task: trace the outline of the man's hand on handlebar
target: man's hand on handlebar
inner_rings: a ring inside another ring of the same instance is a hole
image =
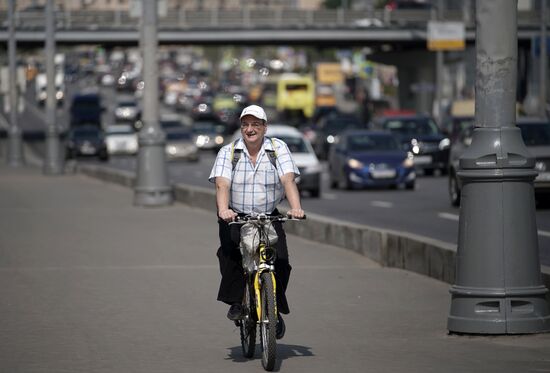
[[[226,210],[220,211],[218,214],[219,218],[220,218],[225,221],[228,222],[234,221],[237,216],[237,213],[230,209],[228,209]]]
[[[287,215],[292,218],[299,219],[303,219],[305,216],[305,214],[303,210],[301,209],[291,209],[287,211]]]

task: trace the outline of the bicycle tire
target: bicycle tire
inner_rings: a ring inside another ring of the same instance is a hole
[[[255,303],[254,288],[250,281],[246,280],[245,293],[243,304],[243,317],[240,323],[240,333],[243,356],[250,359],[255,355],[256,334],[256,314]]]
[[[261,274],[261,289],[260,294],[261,298],[262,318],[260,321],[260,327],[262,354],[262,365],[266,371],[271,371],[275,368],[276,354],[276,331],[277,319],[273,277],[271,272],[265,272]]]

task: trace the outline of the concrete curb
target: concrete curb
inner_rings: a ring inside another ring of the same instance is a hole
[[[456,246],[445,242],[413,234],[381,229],[363,225],[340,221],[315,214],[308,214],[308,219],[299,224],[286,224],[285,228],[286,232],[309,240],[333,245],[349,249],[366,256],[384,266],[403,269],[421,274],[451,284],[455,281],[455,267]],[[175,200],[190,206],[215,212],[215,191],[210,189],[182,184],[175,184],[174,189]],[[132,188],[134,184],[135,176],[133,172],[120,170],[98,165],[77,165],[76,171],[91,177]],[[541,270],[542,280],[546,287],[550,289],[550,267],[542,266]]]

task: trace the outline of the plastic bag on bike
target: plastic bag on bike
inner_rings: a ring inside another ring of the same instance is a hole
[[[243,266],[248,272],[252,272],[258,256],[257,249],[259,245],[260,234],[257,227],[256,227],[251,223],[246,223],[241,228],[241,242],[240,247],[243,260],[242,259]],[[266,226],[266,232],[268,237],[269,245],[272,246],[276,244],[278,237],[273,225]]]

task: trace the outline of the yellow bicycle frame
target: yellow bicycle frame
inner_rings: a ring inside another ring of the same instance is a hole
[[[265,244],[261,243],[259,247],[259,253],[260,261],[258,266],[258,270],[255,275],[254,280],[254,286],[256,298],[256,309],[258,320],[262,320],[261,302],[260,283],[260,275],[269,268],[265,265],[265,253],[266,249]],[[273,285],[274,299],[276,299],[276,284],[275,277],[273,272],[269,272],[271,276]],[[275,304],[275,312],[277,311],[276,306],[276,301]]]

